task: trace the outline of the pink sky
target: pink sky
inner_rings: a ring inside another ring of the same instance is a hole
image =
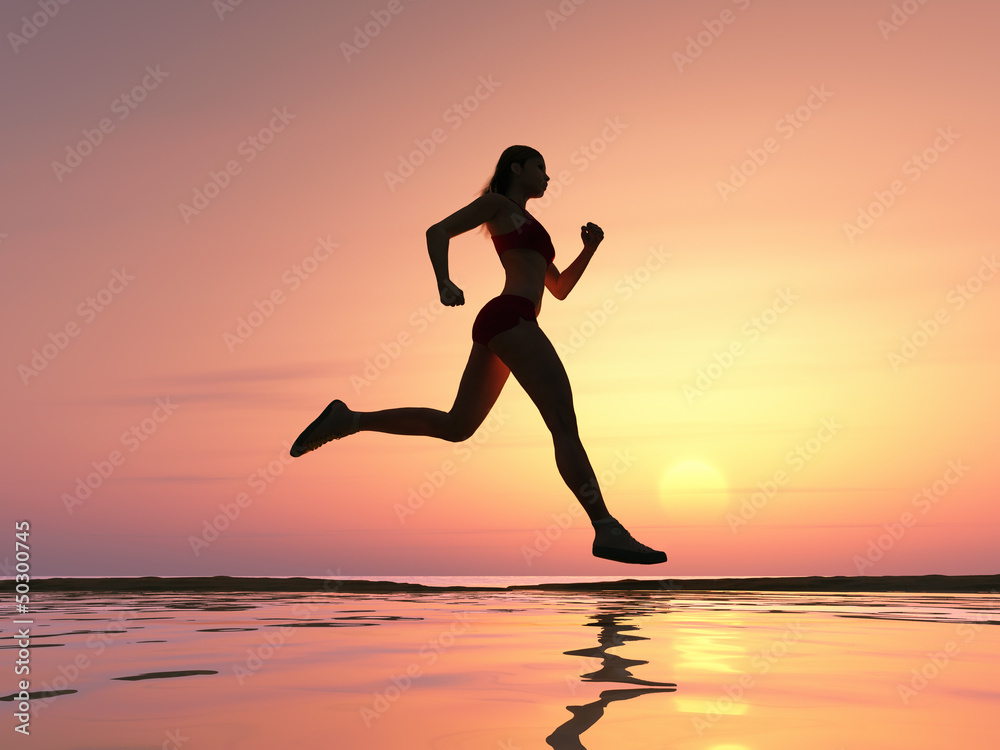
[[[997,572],[1000,283],[995,225],[1000,119],[995,42],[1000,9],[988,3],[598,2],[239,4],[223,15],[207,0],[151,4],[71,2],[50,18],[39,3],[17,0],[0,11],[3,116],[0,245],[4,266],[3,519],[30,521],[34,575],[388,575],[395,574],[824,575]],[[504,282],[492,244],[477,231],[453,239],[450,267],[467,305],[440,309],[423,231],[474,198],[504,146],[530,144],[546,156],[551,194],[527,206],[553,236],[560,269],[580,252],[579,225],[598,222],[608,237],[568,300],[545,299],[540,324],[564,355],[584,440],[612,510],[641,540],[666,550],[671,562],[646,569],[593,559],[589,527],[555,469],[550,437],[532,404],[512,378],[484,429],[466,445],[367,432],[292,462],[286,446],[334,396],[363,411],[396,406],[450,407],[469,350],[471,321]],[[0,552],[5,567],[14,559],[13,539]]]

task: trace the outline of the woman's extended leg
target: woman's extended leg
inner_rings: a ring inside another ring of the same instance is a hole
[[[552,435],[557,466],[563,479],[586,511],[596,530],[594,555],[624,562],[649,564],[666,561],[665,555],[635,541],[611,516],[605,504],[594,472],[579,436],[571,389],[567,374],[552,344],[535,322],[523,320],[516,326],[493,337],[488,345],[509,369],[535,404]]]
[[[594,472],[579,435],[569,379],[554,347],[534,321],[523,321],[516,326],[493,337],[489,346],[513,374],[535,404],[552,435],[557,467],[568,487],[578,499],[592,521],[607,518],[610,514],[605,504]]]

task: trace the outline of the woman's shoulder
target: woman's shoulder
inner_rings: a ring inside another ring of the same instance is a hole
[[[482,196],[482,198],[491,198],[487,205],[494,212],[487,224],[491,235],[497,236],[517,230],[527,222],[533,219],[511,199],[500,193],[489,193]]]
[[[509,198],[505,195],[501,193],[490,192],[482,195],[476,201],[481,205],[490,209],[496,212],[505,212],[511,208],[516,208],[516,204]]]

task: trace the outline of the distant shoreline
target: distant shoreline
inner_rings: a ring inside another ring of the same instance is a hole
[[[352,580],[299,577],[277,578],[219,576],[206,577],[60,578],[56,577],[32,579],[29,584],[31,592],[92,592],[125,593],[188,592],[300,592],[359,593],[481,591],[488,592],[521,591],[601,592],[700,591],[776,591],[878,593],[894,592],[909,593],[1000,593],[1000,574],[996,575],[838,576],[770,577],[641,580],[623,579],[614,581],[546,583],[502,586],[460,585],[433,586],[382,580]],[[0,580],[0,592],[13,593],[15,586],[13,579]]]

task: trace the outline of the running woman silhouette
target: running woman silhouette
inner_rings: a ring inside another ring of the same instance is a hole
[[[334,400],[298,437],[289,453],[296,458],[333,440],[363,431],[408,435],[424,435],[454,442],[468,440],[489,414],[511,372],[533,401],[552,435],[557,467],[563,479],[586,511],[595,529],[593,555],[625,563],[648,564],[666,562],[666,554],[637,542],[607,509],[594,472],[579,435],[569,379],[554,347],[536,322],[545,288],[557,299],[564,300],[577,283],[604,236],[602,229],[591,222],[581,228],[582,252],[562,273],[552,262],[555,252],[548,234],[525,209],[526,201],[543,195],[549,181],[541,153],[527,146],[510,146],[501,155],[493,175],[477,199],[426,230],[427,245],[442,305],[464,305],[464,293],[450,278],[448,267],[449,239],[485,224],[491,235],[507,278],[502,293],[483,306],[472,327],[472,350],[450,412],[416,406],[369,412],[351,411],[342,400]]]

